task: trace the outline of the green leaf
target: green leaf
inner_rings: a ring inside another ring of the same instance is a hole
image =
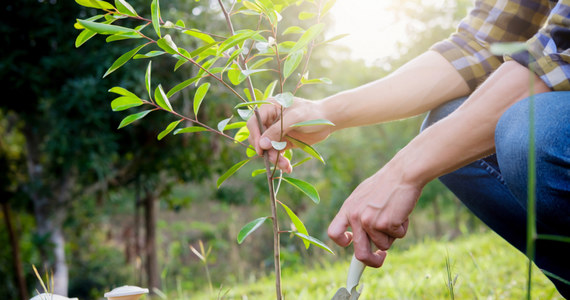
[[[174,87],[167,93],[167,97],[171,98],[170,97],[181,90],[189,86],[193,83],[197,81],[200,78],[198,77],[193,77],[183,82],[178,84]]]
[[[325,162],[323,158],[314,148],[307,144],[301,141],[296,139],[289,136],[285,137],[297,147],[308,154],[322,162],[324,164],[326,163]]]
[[[196,91],[194,98],[193,107],[195,116],[199,115],[198,114],[199,108],[210,86],[210,83],[205,83],[201,85],[200,86]]]
[[[283,152],[283,156],[289,160],[290,161],[291,161],[293,156],[293,152],[292,149],[287,149],[287,150]]]
[[[234,109],[245,107],[250,107],[258,105],[256,106],[258,106],[262,104],[272,104],[271,102],[267,101],[254,101],[250,102],[240,103],[235,106]]]
[[[158,51],[154,50],[149,52],[145,54],[139,54],[135,55],[133,59],[137,59],[150,58],[162,55],[166,53],[167,52],[162,51]]]
[[[92,31],[88,29],[84,29],[77,37],[75,43],[75,47],[78,48],[90,39],[96,35],[96,32]]]
[[[257,176],[266,172],[266,170],[264,169],[256,169],[258,170],[254,170],[251,175],[253,177]]]
[[[257,154],[253,146],[249,145],[247,149],[246,150],[246,154],[248,158],[256,156]]]
[[[139,51],[144,47],[147,45],[143,44],[132,50],[120,56],[112,65],[106,72],[103,76],[103,78],[110,74],[119,68],[123,65],[129,60]]]
[[[217,181],[217,187],[218,189],[225,180],[226,180],[242,167],[252,159],[253,158],[250,158],[239,162],[233,166],[221,176],[219,178]]]
[[[86,7],[101,9],[112,10],[114,9],[113,5],[105,1],[97,0],[75,0],[78,4],[83,6]]]
[[[120,26],[90,21],[85,20],[77,19],[77,22],[87,29],[100,34],[105,34],[107,35],[112,34],[116,34],[130,32],[136,32],[134,29]]]
[[[300,50],[289,54],[284,64],[284,69],[283,74],[284,78],[288,78],[299,65],[301,62],[303,57],[304,51]]]
[[[242,74],[240,69],[236,66],[229,70],[228,73],[228,78],[229,78],[231,83],[235,85],[238,85],[246,79],[245,75],[244,77],[240,76]]]
[[[311,200],[317,204],[320,202],[320,198],[317,190],[310,184],[304,181],[290,177],[282,177],[283,181],[284,181],[292,185],[307,195]]]
[[[207,131],[207,129],[203,127],[197,126],[190,126],[192,127],[188,127],[180,129],[175,130],[173,134],[175,135],[185,133],[191,133],[198,132]]]
[[[522,42],[508,42],[504,43],[493,43],[490,48],[490,50],[492,54],[500,56],[505,55],[509,55],[523,51],[524,51],[528,49],[528,45],[526,43]]]
[[[157,41],[157,45],[162,49],[168,53],[171,54],[177,54],[178,52],[178,48],[174,42],[172,40],[171,36],[168,34],[162,38]]]
[[[327,40],[326,40],[319,44],[325,44],[333,42],[337,40],[339,40],[345,37],[351,35],[349,34],[341,34],[337,35]]]
[[[235,135],[234,138],[236,141],[241,142],[245,141],[248,138],[250,133],[247,127],[241,127]],[[228,129],[227,126],[226,129]]]
[[[104,15],[96,15],[86,19],[86,21],[95,21],[100,19],[104,17]],[[76,21],[76,23],[74,23],[74,28],[80,30],[82,30],[86,28],[80,24],[80,23]],[[115,20],[107,21],[107,20],[102,23],[109,24],[111,23]]]
[[[290,51],[290,53],[303,49],[304,47],[312,41],[321,33],[324,28],[324,24],[323,23],[319,23],[312,26],[301,36],[297,42],[292,48]]]
[[[124,127],[130,124],[135,121],[140,119],[144,117],[153,110],[147,110],[134,114],[132,114],[124,118],[121,122],[118,128],[119,129]]]
[[[312,157],[307,157],[302,160],[298,162],[291,166],[294,168],[299,166],[308,161],[312,159]]]
[[[328,120],[324,119],[313,119],[315,120],[311,120],[297,123],[290,126],[290,127],[294,127],[309,126],[322,125],[335,126],[335,124]]]
[[[161,85],[159,83],[159,86],[155,89],[155,93],[154,94],[156,103],[162,108],[168,111],[173,111],[172,107]]]
[[[229,66],[235,60],[238,55],[242,53],[244,49],[242,48],[241,48],[232,52],[231,56],[228,59],[225,65],[225,67]]]
[[[229,49],[235,46],[259,33],[258,31],[246,30],[243,31],[232,36],[227,39],[221,44],[219,49],[217,51],[217,55],[219,55]]]
[[[238,234],[237,239],[238,244],[241,244],[247,236],[248,236],[263,224],[269,217],[261,217],[249,223],[242,227],[242,228]]]
[[[115,93],[123,96],[135,98],[139,98],[137,95],[121,87],[116,86],[118,87],[114,87],[108,90],[108,92]]]
[[[196,29],[193,29],[189,30],[184,30],[183,33],[197,38],[207,43],[208,44],[216,43],[216,42],[211,36]]]
[[[171,122],[158,136],[157,139],[160,140],[162,139],[172,131],[182,120],[178,120],[178,121]]]
[[[124,33],[111,35],[106,38],[106,41],[107,43],[121,40],[134,39],[139,39],[143,37],[138,33],[136,32],[130,32],[128,33]]]
[[[312,18],[316,16],[316,14],[315,13],[307,12],[304,11],[299,13],[298,18],[300,20],[307,20]]]
[[[242,1],[242,3],[244,6],[245,7],[256,12],[261,13],[262,11],[261,7],[260,7],[256,4],[249,1]]]
[[[247,68],[252,69],[256,69],[260,67],[268,62],[273,60],[273,57],[268,57],[270,58],[264,58],[257,61]]]
[[[249,70],[245,70],[241,71],[241,72],[245,78],[253,74],[266,71],[269,71],[269,69],[247,69]]]
[[[244,128],[247,124],[246,122],[234,122],[236,123],[229,124],[225,126],[224,130],[228,130],[240,128]]]
[[[287,144],[287,142],[285,141],[283,142],[271,141],[272,147],[276,150],[280,151],[286,148]]]
[[[267,86],[264,92],[263,99],[267,99],[273,96],[273,93],[276,85],[278,81],[276,80],[275,80]]]
[[[274,98],[282,107],[286,108],[292,105],[293,103],[294,95],[289,92],[284,92],[286,93],[279,94],[274,97]]]
[[[294,232],[292,233],[298,237],[299,237],[305,241],[307,241],[312,244],[329,252],[334,255],[334,253],[326,244],[319,240],[311,236],[309,236],[299,232]]]
[[[224,131],[226,126],[229,122],[231,120],[231,116],[230,118],[225,119],[221,121],[217,124],[217,127],[220,132],[223,132]]]
[[[310,80],[303,78],[301,79],[301,83],[304,84],[318,84],[322,83],[327,84],[331,84],[332,82],[329,78],[323,77],[322,78],[310,79]]]
[[[288,215],[291,221],[299,233],[301,233],[307,236],[309,236],[309,234],[305,226],[301,220],[298,217],[290,208],[280,201],[279,202],[283,208],[284,208]],[[307,240],[303,240],[304,244],[307,249],[309,248],[310,242]]]
[[[214,55],[216,54],[216,50],[215,50],[217,43],[213,43],[201,47],[195,50],[190,53],[189,57],[194,57],[198,55],[206,54],[207,53],[209,55]]]
[[[111,102],[111,107],[113,111],[120,111],[139,106],[143,104],[142,100],[137,97],[136,98],[124,96],[123,97],[119,97],[115,99]]]
[[[129,3],[124,0],[115,0],[115,5],[118,11],[124,14],[135,17],[138,17],[138,15],[135,10]]]
[[[283,31],[282,35],[291,34],[295,34],[304,33],[305,31],[304,29],[298,26],[291,26],[289,27]]]
[[[176,23],[177,26],[185,28],[183,27],[186,27],[184,21],[179,19]]]
[[[161,38],[160,25],[160,12],[159,1],[157,0],[153,0],[151,4],[151,13],[152,23],[156,33],[159,38]]]
[[[328,0],[324,5],[320,13],[321,15],[321,17],[327,14],[332,7],[333,7],[336,2],[336,0]]]
[[[149,62],[145,75],[145,83],[147,91],[149,96],[149,100],[153,99],[152,98],[151,93],[151,67],[152,61],[149,61]]]
[[[246,109],[237,109],[238,114],[242,119],[246,121],[250,119],[254,112],[252,111],[254,110]]]

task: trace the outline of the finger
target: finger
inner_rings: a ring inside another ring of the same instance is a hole
[[[383,257],[378,251],[372,252],[369,238],[366,233],[359,224],[354,224],[350,223],[353,230],[353,240],[354,254],[356,258],[368,266],[377,268],[381,266],[384,260],[385,254]]]
[[[268,150],[268,154],[269,158],[270,161],[275,164],[276,163],[278,168],[289,174],[290,173],[292,172],[292,167],[290,162],[287,158],[286,159],[281,151],[279,154],[279,158],[277,161],[277,157],[278,151],[277,151],[273,149],[272,150]]]
[[[372,230],[370,231],[366,230],[365,232],[366,232],[370,239],[377,248],[384,251],[389,249],[393,243],[395,239],[394,237],[385,234],[381,232]]]
[[[258,108],[258,112],[260,119],[261,123],[263,127],[267,127],[273,124],[277,120],[279,112],[277,104],[264,104]],[[251,118],[248,120],[247,125],[250,134],[248,138],[250,144],[254,146],[258,155],[263,155],[263,149],[259,145],[259,140],[261,133],[258,120],[256,114],[253,114]]]
[[[344,247],[348,246],[351,242],[353,238],[353,234],[351,232],[347,232],[348,225],[348,220],[345,214],[341,210],[335,217],[329,226],[327,231],[328,235],[334,242],[340,246]]]

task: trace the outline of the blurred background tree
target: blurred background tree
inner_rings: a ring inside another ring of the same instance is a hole
[[[238,154],[216,137],[206,134],[170,137],[156,141],[157,132],[171,120],[166,116],[148,116],[148,122],[117,131],[119,116],[111,112],[109,105],[112,96],[106,92],[111,86],[120,85],[143,95],[144,62],[135,60],[105,79],[100,77],[112,63],[108,56],[116,57],[135,46],[121,41],[121,47],[106,47],[100,37],[76,50],[73,43],[78,31],[73,28],[76,19],[94,15],[72,1],[50,0],[20,0],[9,3],[1,9],[2,56],[0,60],[0,76],[4,96],[0,109],[0,181],[3,212],[0,227],[0,244],[11,246],[0,248],[0,278],[5,278],[0,293],[7,299],[28,299],[36,283],[31,271],[31,263],[44,270],[53,270],[57,293],[87,299],[95,299],[114,286],[128,283],[158,287],[165,293],[177,288],[188,290],[200,289],[206,282],[201,274],[203,266],[189,248],[202,240],[213,248],[210,264],[214,286],[254,280],[271,269],[271,250],[257,244],[260,239],[247,240],[248,245],[239,248],[234,241],[238,230],[260,207],[265,195],[262,178],[257,177],[257,190],[243,188],[255,166],[246,167],[219,190],[215,190],[215,180],[225,166],[238,160]],[[293,210],[303,216],[312,235],[327,241],[326,228],[342,202],[359,183],[378,169],[417,133],[421,117],[382,125],[350,129],[336,134],[317,147],[328,159],[326,167],[310,161],[298,176],[315,182],[323,200],[317,207],[296,200],[301,195],[291,190],[286,194]],[[373,63],[351,57],[351,48],[341,45],[317,48],[313,54],[311,73],[331,78],[335,84],[308,87],[301,91],[300,96],[316,99],[381,78],[450,33],[469,5],[466,0],[394,2],[389,12],[409,24],[394,56],[382,58]],[[455,235],[463,223],[454,217],[465,215],[440,184],[434,183],[426,188],[418,207],[426,212],[411,221],[426,222],[431,226],[410,226],[412,237],[395,245],[402,247],[429,234]],[[217,5],[208,1],[173,0],[161,2],[162,12],[172,20],[183,19],[189,27],[225,34],[225,25]],[[153,65],[153,81],[162,82],[167,90],[198,71],[186,65],[173,74],[174,62]],[[319,263],[310,249],[307,253],[299,243],[283,239],[285,265],[298,266]],[[207,122],[222,113],[231,114],[232,104],[203,107],[200,119]],[[184,90],[170,100],[178,109],[189,111],[191,90]],[[225,103],[229,95],[212,87],[210,98],[217,103]],[[148,0],[129,1],[143,15],[148,8]],[[294,25],[300,10],[294,8],[283,14]],[[251,19],[241,18],[235,20],[241,28],[251,27]],[[193,39],[186,39],[187,48],[195,47]],[[270,231],[261,230],[258,234],[269,237]],[[376,42],[382,43],[382,36],[375,36]],[[334,15],[326,22],[335,23]]]

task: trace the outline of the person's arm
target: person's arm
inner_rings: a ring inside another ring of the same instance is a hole
[[[345,202],[328,229],[329,236],[339,245],[346,246],[353,242],[356,257],[371,267],[379,267],[383,262],[387,250],[395,239],[403,237],[407,231],[408,217],[415,205],[423,187],[431,180],[494,152],[494,131],[500,116],[513,104],[529,95],[529,69],[513,61],[505,63],[468,98],[465,103],[450,115],[431,126],[416,137],[379,171],[359,185]],[[550,91],[548,87],[534,73],[534,93],[540,93]],[[370,241],[381,250],[372,251]],[[348,227],[352,227],[352,233],[346,231]]]
[[[296,98],[293,105],[284,110],[283,133],[281,123],[275,123],[279,120],[280,106],[277,104],[260,106],[260,114],[263,124],[267,129],[261,136],[255,116],[248,121],[248,128],[250,132],[249,142],[256,147],[257,152],[261,155],[264,150],[269,150],[271,161],[276,161],[277,151],[273,150],[270,141],[280,141],[285,134],[311,144],[315,143],[327,137],[332,131],[344,128],[378,123],[413,116],[429,110],[445,102],[468,94],[469,88],[463,79],[455,69],[445,58],[435,51],[428,51],[403,66],[392,74],[386,77],[354,89],[342,92],[319,101],[312,101]],[[320,126],[290,127],[290,125],[304,121],[322,118],[327,119],[333,122],[335,126]],[[290,172],[291,168],[289,161],[284,158],[280,158],[278,166],[282,169]]]

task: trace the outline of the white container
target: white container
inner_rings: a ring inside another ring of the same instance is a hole
[[[31,300],[78,300],[78,298],[69,298],[62,296],[54,294],[48,293],[42,293],[30,299]]]
[[[104,297],[110,300],[137,300],[143,295],[149,293],[149,290],[145,288],[144,289],[136,286],[124,286],[113,289],[109,292],[104,294]]]

